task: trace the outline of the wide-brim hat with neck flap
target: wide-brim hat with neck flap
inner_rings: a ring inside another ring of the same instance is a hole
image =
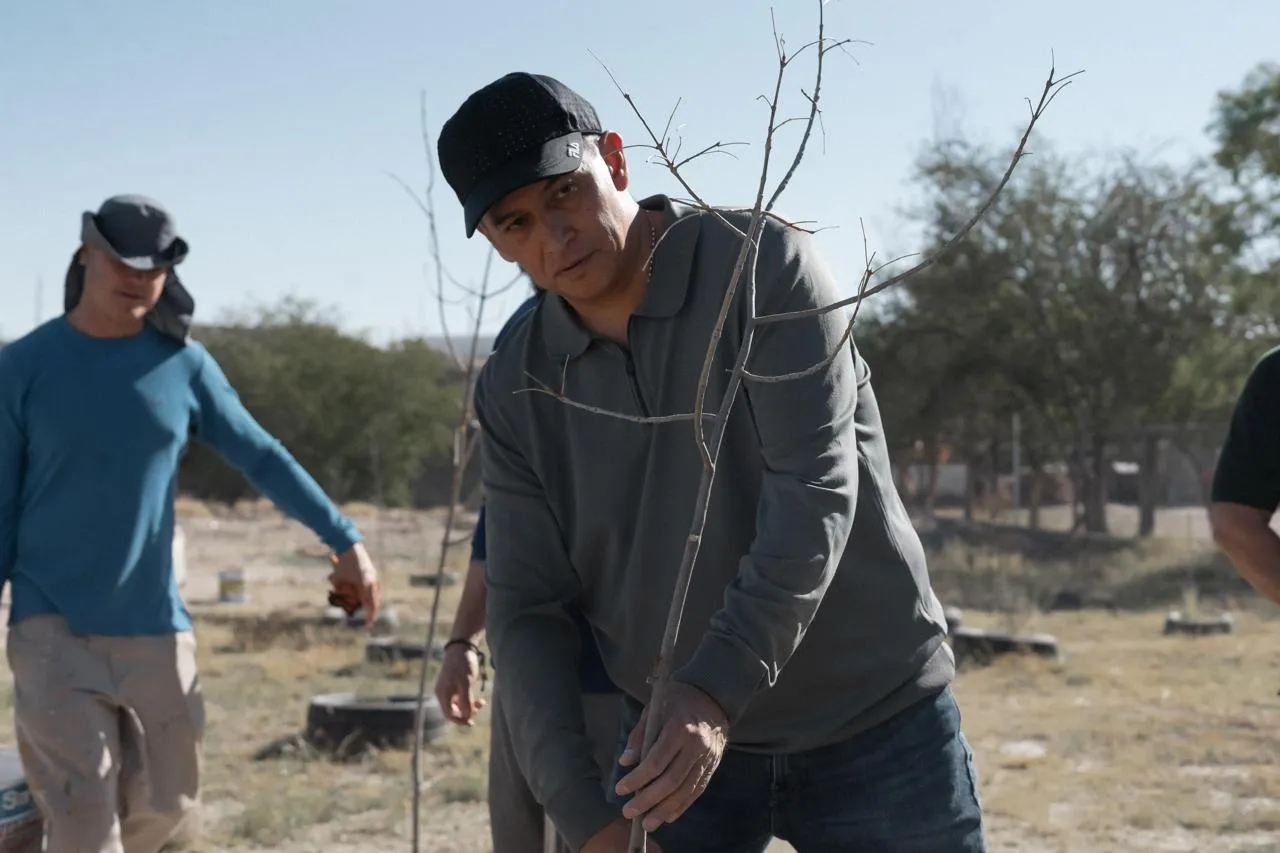
[[[80,242],[103,250],[128,267],[139,270],[169,270],[161,297],[146,319],[161,333],[182,343],[188,342],[195,307],[194,300],[181,282],[174,268],[186,258],[189,252],[188,242],[178,234],[173,216],[158,201],[141,195],[128,194],[113,196],[105,200],[96,212],[86,211],[82,214]],[[83,292],[84,272],[77,248],[67,273],[64,294],[64,310],[70,312],[78,303]]]

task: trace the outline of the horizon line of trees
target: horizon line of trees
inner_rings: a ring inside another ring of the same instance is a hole
[[[1261,63],[1236,88],[1218,93],[1206,127],[1215,147],[1213,156],[1181,168],[1121,149],[1097,156],[1065,156],[1041,138],[977,228],[939,264],[868,302],[859,315],[855,341],[869,361],[895,463],[937,466],[945,454],[975,471],[993,472],[1006,457],[1010,420],[1017,413],[1031,492],[1047,463],[1068,465],[1083,530],[1105,533],[1110,470],[1120,442],[1154,424],[1226,424],[1245,376],[1262,354],[1280,341],[1280,63]],[[342,329],[334,314],[306,301],[288,299],[195,329],[256,417],[276,435],[336,500],[421,507],[446,501],[462,376],[426,336],[380,345]],[[956,232],[1001,178],[1011,152],[958,137],[931,141],[920,153],[911,176],[924,200],[905,213],[924,233],[923,254],[935,249]],[[246,481],[204,448],[194,445],[180,469],[180,490],[197,499],[233,502],[253,495]]]

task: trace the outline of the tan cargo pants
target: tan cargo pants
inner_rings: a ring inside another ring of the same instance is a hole
[[[535,798],[517,764],[507,723],[508,713],[519,713],[505,708],[501,696],[501,677],[497,676],[493,685],[491,700],[491,730],[488,792],[491,832],[494,853],[541,853],[552,848],[558,853],[572,853],[560,837]],[[587,734],[595,748],[595,759],[604,780],[608,780],[613,770],[622,709],[621,694],[584,694],[582,698]]]
[[[27,783],[46,823],[46,853],[157,853],[171,840],[195,835],[205,718],[203,700],[196,673],[196,643],[193,633],[137,637],[72,636],[61,616],[35,616],[17,623],[8,632],[7,655],[15,683],[14,715],[17,744]]]

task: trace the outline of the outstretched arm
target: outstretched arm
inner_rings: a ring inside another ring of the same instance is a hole
[[[285,514],[308,527],[336,554],[343,555],[363,538],[353,522],[344,517],[314,479],[292,456],[280,442],[263,428],[245,407],[215,359],[204,350],[202,365],[195,379],[195,391],[198,404],[196,438],[212,447],[231,464],[243,473],[256,490],[266,497]]]

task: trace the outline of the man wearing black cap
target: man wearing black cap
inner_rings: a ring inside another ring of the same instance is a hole
[[[174,272],[189,250],[163,206],[143,196],[115,196],[82,217],[81,239],[66,276],[66,312],[0,350],[0,580],[12,590],[7,655],[14,679],[15,734],[27,782],[46,824],[46,853],[154,853],[188,831],[198,798],[204,719],[191,620],[175,584],[171,550],[177,465],[190,436],[215,448],[284,512],[309,527],[338,555],[330,579],[337,600],[373,619],[378,607],[378,577],[354,524],[342,515],[307,472],[250,415],[207,350],[188,338],[194,303]]]
[[[511,707],[510,736],[533,791],[573,848],[588,852],[626,850],[629,818],[639,815],[664,853],[761,850],[777,835],[799,850],[956,851],[985,850],[972,752],[960,730],[943,609],[930,586],[923,549],[896,491],[868,367],[853,345],[840,346],[848,314],[840,310],[761,326],[752,334],[750,372],[771,377],[801,371],[835,354],[827,369],[783,383],[746,380],[724,432],[715,481],[675,656],[673,682],[656,744],[638,760],[650,683],[696,499],[701,463],[690,418],[698,380],[749,216],[739,212],[707,213],[660,195],[634,201],[621,136],[603,126],[591,105],[553,78],[517,72],[472,93],[442,128],[438,143],[441,168],[463,207],[465,232],[481,232],[506,261],[519,264],[548,293],[491,354],[476,385],[489,530],[486,625],[498,683]],[[818,308],[839,300],[837,285],[808,235],[769,219],[759,235],[754,308],[763,315]],[[612,798],[603,795],[584,730],[573,665],[579,642],[570,612],[580,606],[627,705]],[[709,375],[708,409],[717,410],[753,306],[741,296],[733,302]]]

